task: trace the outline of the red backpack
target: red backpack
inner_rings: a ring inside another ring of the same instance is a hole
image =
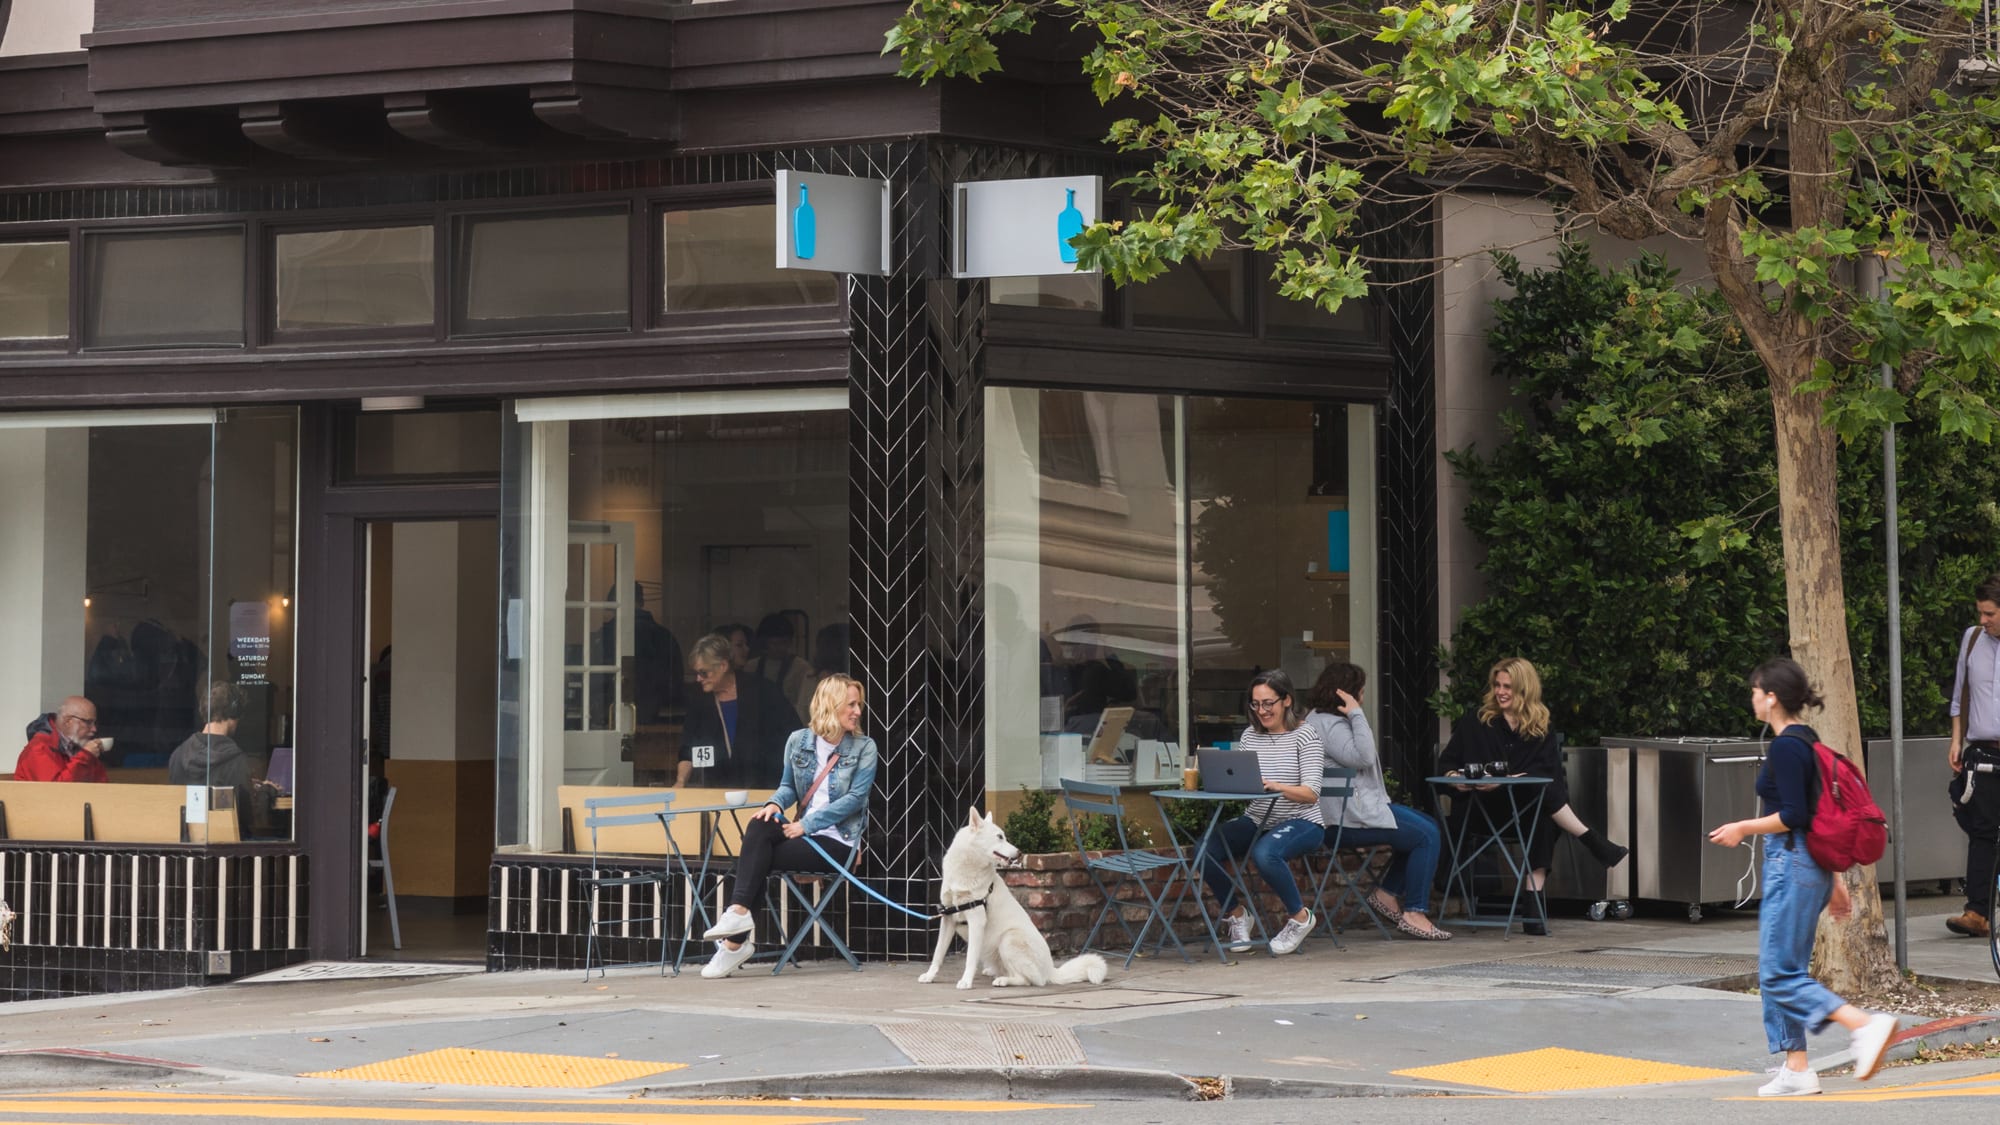
[[[1818,780],[1806,842],[1810,855],[1821,868],[1837,874],[1855,866],[1877,863],[1887,848],[1887,819],[1873,798],[1863,776],[1849,760],[1824,743],[1814,743]]]

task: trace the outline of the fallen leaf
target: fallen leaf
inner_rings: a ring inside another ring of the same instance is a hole
[[[308,1042],[319,1043],[326,1043],[331,1041],[327,1038],[323,1037],[310,1037]]]
[[[609,1058],[615,1058],[619,1057],[619,1053],[614,1051],[615,1052],[607,1052],[604,1057]]]
[[[1364,1014],[1357,1014],[1354,1018],[1357,1020],[1366,1020],[1368,1016]]]

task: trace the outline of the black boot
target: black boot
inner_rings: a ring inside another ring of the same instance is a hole
[[[1628,848],[1610,841],[1596,828],[1589,828],[1579,839],[1582,844],[1606,868],[1614,867],[1624,860],[1630,852]]]
[[[1543,919],[1547,918],[1546,901],[1542,891],[1525,891],[1523,896],[1524,900],[1521,906],[1523,933],[1529,936],[1547,936],[1547,928]]]

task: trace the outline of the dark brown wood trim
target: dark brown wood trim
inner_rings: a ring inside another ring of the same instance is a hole
[[[1239,351],[1233,357],[1134,351],[1132,334],[1123,334],[1124,347],[990,343],[984,352],[986,381],[998,385],[1044,386],[1145,393],[1163,393],[1379,401],[1387,397],[1390,372],[1388,361],[1359,356],[1330,359],[1324,353],[1312,364],[1280,361]]]

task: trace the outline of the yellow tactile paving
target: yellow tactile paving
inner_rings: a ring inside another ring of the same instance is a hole
[[[481,1050],[451,1047],[338,1070],[306,1073],[303,1077],[352,1080],[529,1088],[561,1088],[586,1089],[684,1068],[688,1064],[585,1056],[568,1056]]]
[[[1527,1093],[1656,1084],[1738,1076],[1745,1072],[1696,1067],[1558,1048],[1543,1049],[1470,1059],[1452,1063],[1394,1071],[1396,1075]]]

